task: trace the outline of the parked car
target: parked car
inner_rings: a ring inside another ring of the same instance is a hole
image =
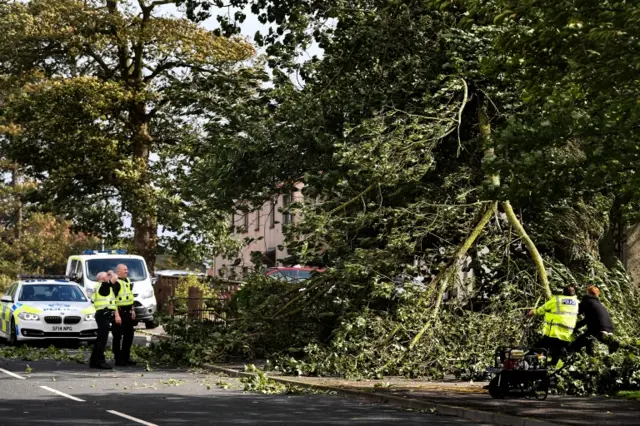
[[[307,280],[311,277],[313,273],[320,273],[325,271],[325,269],[312,267],[307,267],[295,266],[293,267],[278,267],[270,268],[266,271],[266,275],[275,279],[284,280],[290,282],[301,282]]]
[[[95,320],[95,309],[80,285],[60,277],[42,275],[36,276],[23,277],[9,288],[0,300],[1,311],[0,320],[2,326],[0,330],[0,336],[5,338],[12,345],[26,341],[50,339],[69,339],[77,341],[95,341],[97,334],[97,324]]]

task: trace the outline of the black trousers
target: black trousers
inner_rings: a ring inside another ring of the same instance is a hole
[[[105,356],[104,354],[113,317],[113,311],[101,310],[96,312],[95,317],[97,323],[98,329],[97,339],[94,345],[90,360],[90,365],[96,365],[105,362]]]
[[[576,338],[576,340],[572,343],[571,350],[576,353],[586,346],[588,355],[593,356],[595,353],[595,348],[596,340],[608,346],[609,353],[613,353],[617,351],[619,344],[613,337],[600,332],[598,333],[587,331]]]
[[[130,352],[134,336],[134,323],[132,317],[133,306],[129,307],[118,307],[121,320],[121,324],[117,325],[114,320],[112,331],[113,337],[113,351],[116,364],[126,364],[130,359]]]
[[[570,342],[564,341],[556,338],[545,336],[535,344],[533,348],[548,349],[548,357],[552,360],[554,364],[565,357],[567,354],[571,344]]]

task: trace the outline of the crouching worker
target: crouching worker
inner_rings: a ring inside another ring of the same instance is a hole
[[[599,300],[600,291],[597,287],[592,285],[587,288],[587,293],[583,298],[579,306],[579,315],[584,315],[583,319],[576,324],[576,332],[581,328],[586,325],[587,327],[586,331],[578,337],[573,343],[571,348],[573,352],[577,352],[586,346],[588,355],[594,356],[595,343],[597,339],[608,347],[610,353],[615,353],[618,349],[620,345],[613,337],[614,327],[609,313]]]
[[[106,272],[101,272],[96,276],[99,284],[92,296],[93,303],[96,310],[95,318],[98,328],[98,335],[90,359],[90,367],[98,369],[113,369],[110,365],[106,363],[104,351],[106,346],[111,325],[113,321],[120,320],[116,308],[116,299],[113,290],[112,285]]]
[[[542,306],[529,312],[527,316],[544,315],[544,321],[542,331],[543,337],[536,343],[535,348],[547,349],[549,357],[555,362],[557,368],[561,368],[563,364],[562,360],[570,348],[577,321],[579,307],[579,303],[573,286],[568,286],[563,289],[563,294],[554,296],[550,299]]]

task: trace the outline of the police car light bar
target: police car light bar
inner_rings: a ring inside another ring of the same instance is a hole
[[[73,278],[74,277],[63,275],[49,275],[43,274],[45,275],[18,275],[18,278],[22,280],[31,279],[42,279],[61,280],[72,280]]]
[[[83,254],[125,254],[128,252],[124,249],[113,249],[109,250],[85,250],[81,253]]]

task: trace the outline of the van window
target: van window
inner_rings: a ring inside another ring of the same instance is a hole
[[[76,261],[76,268],[73,269],[73,270],[77,277],[77,282],[82,283],[83,281],[84,275],[81,261]]]
[[[68,275],[72,275],[76,272],[79,261],[77,260],[71,260],[70,265],[68,271]]]
[[[97,274],[102,271],[106,272],[112,269],[115,273],[118,264],[123,264],[127,265],[129,274],[127,275],[131,281],[140,281],[146,279],[147,275],[145,265],[141,259],[123,258],[113,258],[94,259],[90,259],[86,261],[86,266],[87,278],[92,281],[97,281]]]

